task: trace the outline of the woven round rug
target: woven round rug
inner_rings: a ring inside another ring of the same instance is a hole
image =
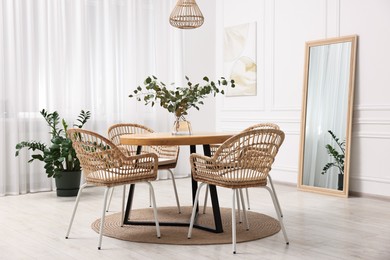
[[[121,213],[107,215],[105,219],[103,235],[110,237],[128,241],[149,243],[164,244],[189,245],[222,244],[231,243],[232,228],[231,225],[231,208],[220,208],[221,212],[222,222],[224,232],[218,234],[194,228],[191,239],[187,239],[188,227],[183,226],[179,227],[173,226],[160,226],[161,234],[161,238],[157,239],[155,226],[128,225],[120,226],[120,221]],[[255,240],[270,236],[280,231],[280,225],[277,220],[269,216],[251,211],[247,211],[250,230],[246,230],[246,226],[243,222],[238,224],[238,213],[236,218],[237,222],[236,228],[237,242],[242,242]],[[189,223],[192,207],[181,207],[182,213],[179,214],[176,207],[166,207],[158,208],[158,217],[160,222],[169,221]],[[131,211],[131,220],[136,221],[154,220],[152,207],[144,209],[136,209]],[[214,224],[212,208],[207,208],[206,214],[203,214],[201,206],[196,224],[209,227],[214,228]],[[92,223],[92,229],[98,233],[100,226],[100,218]]]

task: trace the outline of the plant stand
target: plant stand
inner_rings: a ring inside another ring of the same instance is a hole
[[[63,172],[60,177],[55,178],[56,185],[57,189],[56,191],[58,197],[66,197],[77,196],[79,190],[80,184],[81,175],[81,171],[75,171],[71,172]]]

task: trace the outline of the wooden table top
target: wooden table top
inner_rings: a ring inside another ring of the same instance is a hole
[[[121,144],[134,145],[190,145],[216,144],[222,143],[234,135],[236,133],[218,132],[205,132],[193,133],[190,135],[173,135],[170,133],[166,133],[157,132],[153,133],[135,134],[130,134],[124,135],[120,137]]]

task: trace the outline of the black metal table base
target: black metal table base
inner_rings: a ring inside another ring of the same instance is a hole
[[[217,190],[215,185],[208,185],[210,192],[210,198],[211,198],[215,227],[213,228],[194,224],[194,228],[195,228],[215,233],[222,233],[223,231],[222,223],[219,205]],[[124,225],[155,225],[155,221],[133,221],[129,219],[131,209],[134,195],[135,184],[131,184],[124,218]],[[191,223],[179,222],[159,222],[159,226],[184,226],[188,227]],[[196,193],[198,187],[198,183],[191,177],[192,181],[192,201],[194,205]],[[209,157],[211,153],[209,145],[203,145],[204,155]],[[190,149],[191,154],[196,152],[196,146],[191,144]],[[137,151],[138,155],[141,151],[141,146],[137,146]],[[197,206],[197,214],[198,212],[198,204]]]
[[[151,226],[155,226],[155,222],[153,221],[132,221],[127,220],[124,224],[128,225],[132,225]],[[181,226],[185,227],[189,227],[190,223],[178,222],[159,222],[159,225],[162,226],[176,226],[180,227]],[[193,227],[199,229],[204,230],[210,232],[217,233],[221,233],[224,231],[220,232],[218,231],[214,228],[207,227],[195,224],[194,225]]]

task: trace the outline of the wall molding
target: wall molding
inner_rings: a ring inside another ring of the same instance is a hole
[[[273,100],[273,101],[271,111],[299,111],[303,110],[302,109],[301,105],[300,107],[296,106],[290,106],[290,107],[288,106],[284,107],[280,106],[276,107],[275,105],[275,101]],[[272,94],[274,99],[275,94]],[[274,93],[274,90],[273,91]]]
[[[224,112],[234,112],[249,111],[260,112],[264,112],[266,111],[264,103],[261,107],[254,108],[242,107],[236,106],[228,107],[230,108],[225,107],[225,101],[223,101],[223,108],[219,111]]]
[[[267,122],[271,122],[290,123],[301,123],[300,118],[278,118],[272,117],[261,118],[261,120],[253,118],[241,118],[243,117],[237,118],[223,118],[223,116],[220,120],[220,122],[230,122],[234,123],[235,122],[251,122],[256,123]]]
[[[218,121],[225,124],[223,128],[224,131],[237,131],[237,128],[226,124],[236,124],[249,123],[253,124],[262,123],[272,122],[278,124],[282,123],[289,124],[297,124],[300,126],[300,119],[294,118],[293,119],[289,118],[263,118],[260,120],[252,118],[222,118]],[[294,129],[283,129],[286,135],[294,135],[299,136],[300,134],[300,128],[298,130]]]
[[[381,132],[353,132],[352,135],[353,138],[363,138],[380,139],[390,139],[390,134],[385,133]]]
[[[370,118],[354,118],[353,120],[353,124],[368,125],[390,125],[390,119],[371,118]]]
[[[283,129],[283,133],[284,132],[286,136],[298,136],[300,135],[300,131],[290,130]],[[225,127],[221,127],[221,131],[232,132],[236,132],[241,130],[242,129],[238,130],[236,130],[238,129],[234,127],[230,127],[224,126]]]
[[[354,106],[354,110],[359,111],[390,111],[390,105],[388,104],[374,104],[370,105],[356,105]]]
[[[371,182],[384,184],[390,184],[390,178],[383,178],[367,177],[358,177],[350,176],[350,179],[355,181],[362,182]]]

